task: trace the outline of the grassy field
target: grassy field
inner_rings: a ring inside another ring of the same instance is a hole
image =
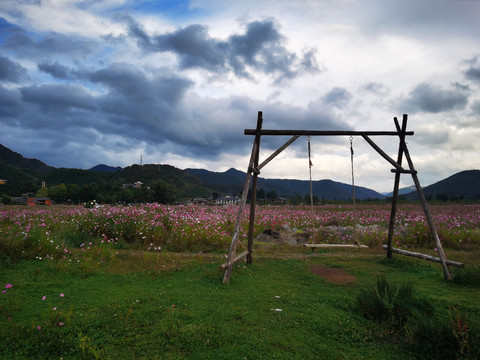
[[[480,359],[480,250],[478,246],[478,209],[437,209],[437,219],[445,219],[440,228],[448,258],[466,263],[465,269],[452,269],[455,281],[445,282],[441,265],[396,255],[390,261],[376,244],[381,243],[386,222],[383,208],[365,209],[362,221],[380,224],[379,228],[364,238],[371,249],[320,250],[314,253],[300,245],[255,243],[254,265],[236,264],[229,286],[222,284],[223,273],[218,268],[225,260],[234,211],[218,209],[200,209],[204,213],[171,207],[166,214],[146,208],[91,210],[4,210],[0,230],[0,359],[365,359]],[[433,246],[420,220],[410,210],[402,217],[395,240],[399,245],[434,255]],[[267,227],[297,226],[306,217],[267,209],[259,218],[256,233]],[[326,211],[318,215],[317,222],[342,225],[351,221],[351,215],[344,208]],[[352,282],[341,284],[317,275],[311,270],[319,266],[350,275]],[[198,251],[202,244],[211,251]]]
[[[480,356],[478,332],[480,328],[480,290],[478,285],[444,281],[440,266],[419,260],[396,257],[388,262],[382,252],[357,250],[311,254],[301,249],[263,248],[252,266],[240,264],[235,268],[230,285],[224,285],[218,266],[222,261],[218,255],[160,254],[124,252],[109,262],[89,266],[82,263],[63,263],[56,261],[23,261],[1,265],[0,278],[13,285],[1,296],[0,358],[5,359],[42,358],[63,359],[386,359],[429,359],[476,358]],[[359,309],[357,298],[361,291],[373,287],[379,276],[383,276],[392,284],[409,282],[413,287],[413,298],[419,303],[417,316],[413,315],[400,327],[392,321],[366,318]],[[355,282],[345,285],[331,282],[312,273],[310,268],[315,265],[341,269],[354,276]],[[456,336],[464,336],[461,348],[452,342]],[[459,322],[467,327],[455,330],[455,324]]]

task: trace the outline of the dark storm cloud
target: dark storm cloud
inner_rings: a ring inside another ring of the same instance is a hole
[[[0,119],[12,118],[19,114],[22,108],[20,98],[18,91],[5,89],[4,87],[0,86]]]
[[[95,42],[88,39],[76,38],[67,36],[53,32],[42,36],[33,37],[21,29],[14,29],[7,34],[1,47],[6,50],[12,51],[19,57],[34,59],[40,59],[44,57],[50,57],[55,55],[66,56],[77,59],[83,57],[92,51],[95,46]]]
[[[329,104],[338,108],[341,108],[347,105],[352,97],[351,93],[346,90],[346,89],[338,87],[335,87],[323,97],[323,101],[327,104]]]
[[[83,87],[77,85],[55,84],[45,84],[45,85],[25,87],[21,89],[22,99],[26,102],[36,104],[45,112],[56,111],[60,111],[60,112],[71,109],[79,109],[94,110],[96,107],[94,100]]]
[[[274,22],[269,20],[249,22],[246,26],[246,30],[243,34],[233,35],[226,41],[210,37],[207,26],[195,24],[182,28],[170,33],[149,37],[131,17],[123,16],[121,19],[129,24],[129,35],[136,39],[140,47],[147,51],[172,52],[178,55],[181,69],[200,68],[213,72],[222,73],[233,71],[237,77],[252,78],[251,70],[266,74],[273,75],[277,81],[292,78],[302,73],[318,72],[319,68],[315,57],[315,53],[313,49],[308,50],[300,57],[295,53],[288,51],[284,45],[285,37],[279,33]]]
[[[71,71],[68,67],[62,65],[57,62],[53,63],[44,63],[38,64],[38,69],[43,72],[47,73],[58,79],[69,79],[73,78]]]
[[[398,107],[400,111],[411,113],[416,112],[422,112],[437,113],[459,109],[464,109],[468,103],[469,94],[465,91],[456,87],[451,90],[445,90],[437,86],[426,83],[422,83],[417,86],[410,94],[408,98],[401,101],[400,102]]]
[[[174,135],[176,125],[179,121],[179,112],[186,92],[192,85],[191,81],[166,70],[145,72],[132,66],[124,64],[115,64],[82,76],[105,89],[97,98],[97,102],[100,115],[104,120],[100,126],[103,131],[113,132],[133,138],[160,143],[170,140]]]
[[[131,66],[123,64],[113,64],[108,67],[94,72],[88,75],[90,81],[101,84],[107,87],[112,95],[117,95],[122,97],[132,105],[137,104],[141,105],[164,103],[170,106],[175,105],[183,96],[192,83],[191,81],[180,76],[165,72],[153,73],[149,76],[142,71]]]
[[[213,39],[208,35],[207,27],[200,25],[191,25],[170,34],[155,37],[155,48],[159,51],[171,51],[177,53],[180,59],[180,67],[184,69],[189,68],[203,68],[212,71],[224,71],[226,63],[225,53],[226,55],[227,44],[221,41]]]
[[[237,75],[244,73],[245,65],[250,66],[267,74],[279,73],[281,78],[291,78],[297,76],[298,68],[295,64],[297,57],[295,53],[291,53],[283,46],[284,38],[278,31],[272,21],[257,21],[247,24],[247,29],[245,34],[241,35],[234,35],[230,37],[229,41],[231,49],[232,59],[231,63]]]
[[[480,82],[480,66],[478,67],[473,67],[473,66],[465,72],[465,77],[471,81]]]
[[[59,144],[85,141],[91,144],[104,136],[119,136],[134,140],[152,142],[158,144],[170,141],[175,130],[175,123],[179,121],[176,114],[179,110],[185,93],[191,85],[190,81],[174,75],[167,71],[156,71],[144,72],[133,66],[115,64],[92,72],[72,70],[83,83],[83,85],[68,84],[45,84],[33,86],[25,86],[16,94],[0,87],[0,116],[14,116],[20,127],[37,129],[39,137],[44,137]],[[18,104],[16,114],[12,106],[14,103]],[[62,135],[57,134],[61,130]]]
[[[18,82],[27,78],[28,77],[27,70],[18,63],[9,59],[9,58],[0,55],[0,81]]]

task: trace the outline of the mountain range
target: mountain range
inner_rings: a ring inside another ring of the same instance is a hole
[[[185,169],[186,172],[217,188],[223,192],[238,192],[242,191],[246,177],[246,173],[232,168],[224,172],[213,172],[202,169]],[[310,194],[310,182],[303,180],[279,179],[267,179],[259,177],[257,187],[267,192],[275,191],[280,196],[288,198],[299,196],[303,198],[306,194]],[[329,180],[312,181],[312,194],[320,199],[331,200],[348,200],[353,198],[352,185]],[[364,187],[355,186],[355,197],[362,200],[369,199],[384,199],[385,195]]]
[[[113,167],[103,164],[98,165],[87,170],[78,169],[56,168],[48,165],[37,159],[28,159],[0,144],[0,179],[8,180],[7,184],[0,187],[0,193],[4,193],[14,196],[20,196],[19,193],[38,190],[40,183],[44,181],[50,186],[58,185],[62,183],[83,185],[88,184],[113,184],[121,188],[122,184],[141,181],[146,187],[154,181],[160,180],[173,185],[183,196],[194,197],[201,197],[210,196],[214,191],[219,195],[239,195],[243,189],[246,173],[232,168],[224,172],[214,172],[203,169],[194,169],[190,168],[182,170],[169,165],[133,165],[125,168]],[[448,199],[463,199],[476,200],[480,199],[480,170],[466,170],[458,173],[422,189],[428,198]],[[310,193],[310,181],[289,179],[267,179],[258,177],[258,189],[263,189],[265,193],[274,192],[279,196],[287,198],[302,197]],[[347,200],[352,199],[352,185],[330,180],[319,180],[312,183],[313,194],[321,200]],[[383,199],[392,194],[382,194],[371,189],[355,185],[355,198],[360,199]],[[403,188],[400,192],[406,199],[415,200],[419,198],[414,188]]]

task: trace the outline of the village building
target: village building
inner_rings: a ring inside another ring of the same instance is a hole
[[[216,205],[235,205],[240,203],[240,199],[239,197],[235,197],[228,196],[224,197],[221,197],[217,198],[214,200]]]
[[[124,189],[128,188],[132,188],[141,189],[143,184],[142,182],[138,181],[136,182],[135,182],[131,184],[123,184],[122,187]]]
[[[42,205],[51,206],[52,204],[52,200],[46,197],[31,197],[26,199],[26,202],[28,206],[37,206]]]

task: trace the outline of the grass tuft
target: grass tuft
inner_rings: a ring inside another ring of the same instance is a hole
[[[480,287],[480,265],[471,265],[464,268],[457,268],[453,269],[452,273],[454,282],[465,286],[476,287]]]
[[[413,297],[414,289],[411,283],[394,283],[390,282],[383,276],[378,276],[375,285],[362,288],[357,296],[357,305],[360,312],[365,318],[379,321],[388,322],[394,330],[398,330],[404,327],[407,321],[412,314],[412,305],[414,305],[414,301]]]

